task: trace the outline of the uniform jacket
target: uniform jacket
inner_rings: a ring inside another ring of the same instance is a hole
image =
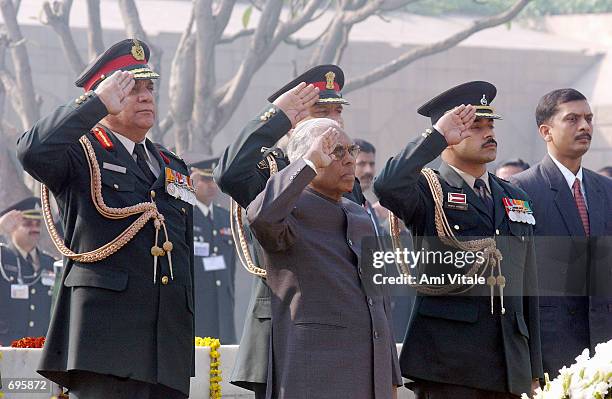
[[[159,258],[157,282],[153,284],[153,258],[150,252],[154,242],[155,230],[150,220],[124,248],[105,259],[94,263],[81,263],[68,260],[63,275],[63,281],[39,368],[42,375],[66,387],[71,387],[70,370],[83,370],[129,378],[150,383],[159,383],[188,394],[190,376],[194,375],[193,240],[192,206],[167,194],[164,188],[164,168],[169,167],[187,176],[188,171],[184,162],[165,149],[146,140],[146,145],[159,164],[161,172],[156,181],[150,185],[132,157],[114,135],[107,131],[114,148],[106,150],[90,131],[108,112],[98,96],[92,95],[85,100],[60,107],[38,122],[17,141],[18,157],[27,172],[48,186],[58,202],[65,234],[65,244],[75,252],[91,251],[111,241],[133,222],[137,216],[117,220],[107,219],[97,212],[90,196],[90,175],[84,152],[77,140],[84,134],[90,138],[101,170],[102,193],[106,206],[122,208],[153,199],[164,216],[169,238],[174,247],[172,254],[174,279],[169,279],[170,274],[167,256]],[[160,284],[164,276],[168,278],[168,284]]]
[[[37,249],[40,268],[36,273],[11,242],[9,245],[0,244],[0,295],[2,306],[0,306],[0,346],[10,346],[12,341],[25,337],[37,337],[46,335],[50,319],[51,297],[54,279],[53,270],[54,258]],[[19,284],[20,267],[23,279],[22,284],[28,286],[28,299],[13,298],[11,294],[11,285]]]
[[[264,262],[267,272],[267,280],[272,292],[272,374],[268,376],[267,396],[271,398],[391,398],[392,385],[401,385],[391,318],[387,316],[383,297],[368,297],[362,286],[360,265],[362,238],[374,236],[375,232],[371,219],[364,208],[345,198],[338,203],[306,187],[317,173],[302,160],[298,160],[269,179],[265,188],[248,207],[248,217],[252,231],[264,250]]]
[[[236,256],[230,229],[230,216],[227,210],[213,203],[213,216],[212,221],[204,215],[198,207],[194,207],[194,245],[200,245],[207,249],[209,253],[202,252],[203,256],[195,256],[195,303],[197,311],[195,317],[195,332],[197,336],[205,337],[207,336],[219,338],[222,344],[237,344],[234,323],[234,284]],[[216,256],[223,256],[225,269],[217,270],[210,266],[206,269],[204,262]]]
[[[542,351],[544,370],[555,376],[561,367],[571,365],[584,348],[594,349],[597,343],[606,342],[612,338],[612,299],[609,294],[612,284],[612,260],[610,256],[612,228],[612,180],[583,167],[583,183],[585,188],[591,234],[587,240],[573,195],[563,175],[548,154],[539,164],[513,177],[512,181],[528,193],[533,201],[534,213],[538,222],[535,226],[535,234],[544,238],[538,238],[542,244],[537,247],[538,263],[538,279],[542,293],[540,300],[540,313],[542,336]],[[586,288],[587,278],[590,286],[589,291],[597,295],[589,297],[579,295],[573,288]],[[557,289],[565,287],[567,281],[569,296],[552,296]]]
[[[494,221],[487,214],[485,204],[453,169],[443,163],[438,174],[445,201],[448,193],[465,193],[467,198],[468,210],[448,209],[445,202],[445,213],[456,235],[470,237],[494,237],[503,256],[502,265],[507,281],[506,292],[512,292],[514,296],[505,297],[505,315],[500,314],[500,298],[496,294],[494,315],[491,314],[488,286],[482,287],[481,296],[417,296],[400,357],[400,363],[404,377],[465,386],[479,389],[519,394],[530,391],[531,379],[542,377],[540,339],[535,280],[536,276],[532,229],[530,225],[510,221],[505,213],[501,198],[527,199],[526,194],[508,183],[489,174],[490,182],[495,207]],[[420,172],[425,165],[437,157],[447,146],[446,139],[434,129],[408,144],[404,150],[389,160],[374,182],[374,190],[383,206],[402,219],[416,238],[437,236],[434,221],[434,203],[428,184]]]

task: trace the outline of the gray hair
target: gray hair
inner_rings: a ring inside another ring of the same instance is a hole
[[[287,147],[287,155],[291,163],[304,156],[316,138],[324,133],[328,128],[332,127],[336,128],[339,132],[344,133],[344,129],[334,120],[327,118],[313,118],[299,123],[295,128],[292,134]]]

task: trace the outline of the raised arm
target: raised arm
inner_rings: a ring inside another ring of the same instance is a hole
[[[78,143],[78,139],[90,130],[103,118],[109,114],[118,114],[124,107],[124,99],[131,90],[134,85],[133,75],[129,72],[118,71],[101,83],[95,91],[91,91],[81,96],[77,100],[58,108],[49,115],[39,121],[19,138],[17,144],[17,155],[25,170],[39,181],[44,183],[53,191],[58,192],[66,183],[71,181],[71,171],[84,166],[77,163],[81,156],[71,156],[70,152],[82,152]]]
[[[248,122],[234,142],[225,150],[220,159],[219,164],[214,171],[214,178],[221,190],[230,196],[243,207],[246,208],[259,192],[263,190],[269,177],[269,169],[261,169],[256,165],[264,159],[262,148],[271,148],[300,120],[307,115],[308,108],[314,104],[318,98],[318,89],[311,85],[301,83],[295,88],[285,93],[263,109],[257,117]]]

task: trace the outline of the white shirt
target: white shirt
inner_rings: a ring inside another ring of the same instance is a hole
[[[23,259],[27,259],[28,254],[32,257],[33,266],[37,271],[38,269],[38,256],[36,248],[32,249],[29,253],[24,250],[21,248],[16,244],[15,243],[15,247],[18,251]]]
[[[588,210],[588,204],[586,194],[585,187],[583,183],[583,171],[581,165],[576,175],[565,166],[557,160],[549,153],[549,155],[555,164],[561,172],[567,183],[571,193],[574,195],[573,190],[573,184],[577,178],[580,182],[580,189],[586,205]]]
[[[472,190],[477,194],[475,187],[474,189],[474,184],[477,178],[449,164],[450,167],[458,173]],[[484,181],[487,190],[490,196],[491,194],[491,190],[489,180],[489,174],[486,170],[483,176],[477,177]]]
[[[145,143],[146,138],[138,144],[144,144],[145,151],[148,157],[147,163],[153,174],[157,177],[160,173],[160,169],[157,160],[154,155],[150,152]],[[128,152],[136,161],[136,155],[134,152],[134,150],[136,143],[128,138],[118,133],[113,132],[119,141],[121,142]]]
[[[212,221],[214,216],[213,207],[213,203],[211,202],[212,203],[208,206],[203,203],[199,201],[197,201],[196,204],[197,206],[206,218],[210,212],[210,217]]]

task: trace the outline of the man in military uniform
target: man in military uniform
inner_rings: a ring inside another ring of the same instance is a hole
[[[279,171],[290,163],[282,151],[274,146],[299,122],[305,119],[317,117],[325,117],[333,119],[343,124],[341,115],[344,105],[348,104],[340,92],[344,83],[344,73],[337,65],[320,65],[309,70],[288,83],[267,99],[270,102],[259,115],[248,123],[236,139],[224,152],[214,173],[215,179],[221,190],[231,196],[241,207],[246,208],[257,195],[263,190],[270,175],[266,157],[270,154],[275,158]],[[271,292],[264,279],[255,278],[238,355],[231,378],[231,383],[255,392],[256,398],[265,398],[271,325]],[[362,205],[365,199],[357,182],[349,198]]]
[[[436,237],[454,237],[462,243],[442,241],[441,249],[457,252],[458,247],[479,247],[485,256],[486,284],[447,286],[431,285],[424,287],[442,295],[417,295],[400,358],[403,376],[415,381],[408,386],[415,391],[417,398],[517,398],[523,393],[529,393],[542,375],[536,275],[532,226],[527,209],[528,198],[523,191],[487,172],[486,165],[495,160],[497,147],[493,121],[500,118],[489,104],[496,96],[496,88],[491,83],[478,81],[463,84],[446,91],[419,108],[420,114],[431,118],[433,127],[408,144],[402,152],[390,159],[375,181],[374,189],[382,204],[403,220],[420,243],[440,241]],[[442,270],[457,274],[468,273],[453,262],[444,266],[439,261],[424,265],[429,270]],[[423,168],[441,154],[443,162],[438,172]],[[507,199],[523,207],[510,208]],[[467,296],[452,295],[467,290]]]
[[[139,40],[124,40],[113,45],[88,66],[75,84],[85,89],[85,94],[52,112],[20,137],[17,145],[18,157],[27,172],[46,185],[55,197],[61,211],[65,239],[51,231],[52,237],[67,259],[61,287],[39,368],[41,375],[69,389],[71,398],[186,398],[189,393],[189,378],[194,375],[193,247],[192,205],[195,201],[187,164],[160,145],[154,144],[145,136],[155,122],[154,81],[159,75],[148,66],[149,47]]]
[[[36,337],[46,335],[50,317],[52,287],[54,282],[53,265],[54,259],[37,247],[40,238],[41,218],[40,201],[34,197],[29,197],[9,207],[0,213],[0,230],[7,237],[8,245],[0,244],[0,296],[2,304],[0,308],[0,346],[8,346],[15,340],[25,337]]]
[[[235,301],[234,290],[235,266],[236,256],[230,228],[230,215],[228,211],[213,202],[217,197],[219,190],[212,177],[213,169],[218,163],[218,158],[210,158],[190,165],[191,175],[196,194],[197,201],[194,208],[194,247],[195,261],[194,265],[195,293],[195,332],[197,336],[207,336],[219,338],[222,344],[236,344],[234,321],[234,305]]]

